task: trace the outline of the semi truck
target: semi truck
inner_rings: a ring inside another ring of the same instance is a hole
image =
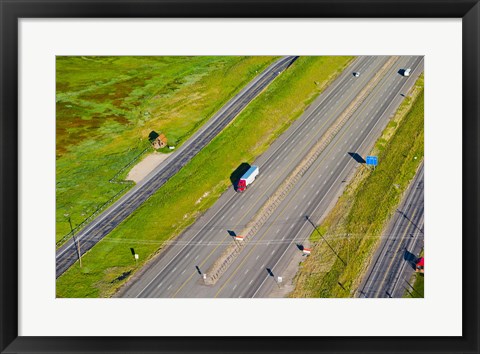
[[[242,192],[254,181],[256,177],[259,174],[259,170],[258,166],[251,166],[243,175],[240,179],[237,185],[237,192]]]

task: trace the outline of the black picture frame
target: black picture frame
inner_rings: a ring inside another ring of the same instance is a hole
[[[479,353],[479,241],[478,194],[479,152],[480,52],[480,6],[477,0],[298,0],[197,0],[142,0],[100,1],[30,0],[24,1],[0,0],[1,22],[1,111],[0,128],[1,140],[0,199],[1,203],[0,236],[0,353],[176,353],[241,353],[245,352],[258,353],[272,352],[283,353],[331,352],[372,353]],[[103,18],[192,17],[255,18],[293,17],[406,18],[462,18],[463,93],[462,180],[462,207],[463,296],[462,301],[463,335],[459,337],[171,337],[23,337],[18,335],[18,163],[18,19],[23,18],[61,18]]]

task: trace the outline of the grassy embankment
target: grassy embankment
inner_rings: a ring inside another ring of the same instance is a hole
[[[153,151],[148,141],[148,136],[151,131],[163,132],[167,137],[170,145],[180,145],[186,140],[227,101],[276,58],[271,57],[57,57],[56,126],[57,130],[56,159],[56,240],[58,244],[66,240],[70,231],[68,220],[69,215],[74,228],[108,202],[112,202],[132,186],[133,182],[120,184],[108,182],[120,171],[137,157],[142,158],[142,150]],[[114,179],[120,181],[127,176],[128,167]]]
[[[176,236],[214,203],[223,192],[230,187],[230,174],[243,162],[251,162],[259,155],[297,118],[334,77],[338,75],[350,61],[352,57],[305,57],[299,59],[284,73],[280,76],[258,97],[223,131],[205,148],[125,221],[82,258],[83,267],[79,269],[78,262],[57,280],[57,297],[103,297],[110,296],[140,267],[162,248],[162,243]],[[140,255],[138,268],[129,248],[134,248],[136,253]]]
[[[379,155],[379,165],[374,171],[364,166],[360,167],[332,210],[319,227],[319,231],[328,242],[328,246],[317,232],[312,233],[310,240],[312,244],[312,253],[301,265],[296,277],[296,287],[289,297],[352,297],[359,283],[380,240],[380,235],[396,208],[423,158],[424,148],[424,113],[423,74],[417,81],[409,96],[405,99],[373,148],[371,155]],[[338,255],[333,254],[331,246]]]
[[[412,278],[410,282],[412,284],[413,284],[411,288],[407,288],[405,293],[403,297],[406,298],[424,298],[424,274],[420,273],[415,273]],[[419,256],[423,258],[424,254],[423,250],[422,250]]]

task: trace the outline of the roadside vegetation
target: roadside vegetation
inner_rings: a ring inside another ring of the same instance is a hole
[[[311,255],[301,264],[295,280],[295,289],[288,295],[295,298],[306,297],[334,298],[354,296],[378,244],[382,231],[389,221],[409,184],[415,175],[424,154],[424,83],[423,73],[412,89],[409,95],[403,102],[375,145],[371,154],[379,156],[379,164],[375,170],[362,165],[356,172],[351,182],[337,202],[333,209],[318,228],[321,234],[314,232],[310,238],[312,248]]]
[[[420,273],[415,273],[413,279],[413,287],[407,290],[404,296],[406,298],[424,298],[424,274]]]
[[[57,280],[57,297],[109,297],[141,267],[160,251],[166,241],[170,240],[179,234],[215,202],[226,189],[231,188],[229,175],[243,162],[252,163],[257,156],[264,152],[275,139],[299,116],[327,85],[331,81],[344,69],[353,58],[349,57],[300,57],[288,70],[283,73],[226,128],[220,134],[127,219],[82,257],[82,269],[78,262]],[[140,256],[137,267],[131,248]]]
[[[148,140],[151,131],[165,134],[169,145],[178,146],[184,142],[199,128],[224,104],[261,71],[274,61],[274,57],[98,57],[58,56],[56,60],[56,239],[57,247],[71,236],[70,220],[74,229],[117,199],[133,186],[133,182],[124,182],[129,169],[149,152],[154,151]],[[166,147],[161,152],[170,152]]]
[[[405,293],[403,297],[406,298],[424,298],[424,274],[422,273],[414,273],[413,277],[409,283],[409,285],[412,284],[411,287],[407,288]],[[423,249],[419,256],[423,258],[424,254]]]

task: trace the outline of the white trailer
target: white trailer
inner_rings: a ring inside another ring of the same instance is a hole
[[[247,187],[249,185],[254,181],[256,177],[259,173],[259,170],[258,166],[251,166],[244,174],[240,179],[237,186],[237,191],[239,192],[243,192]]]

